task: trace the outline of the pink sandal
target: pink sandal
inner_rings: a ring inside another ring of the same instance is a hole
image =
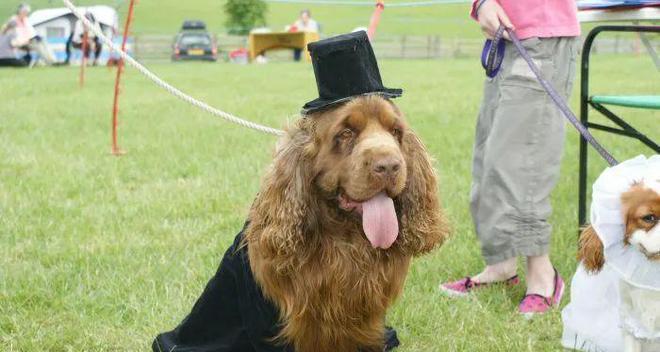
[[[537,294],[528,294],[524,296],[519,305],[519,312],[529,318],[537,314],[547,313],[550,309],[559,305],[563,295],[565,286],[563,280],[556,269],[554,269],[555,274],[554,281],[554,291],[551,297],[547,297]]]
[[[517,274],[505,280],[501,281],[488,283],[482,283],[474,281],[469,277],[466,277],[460,280],[452,282],[442,284],[438,287],[442,292],[450,296],[464,296],[468,294],[471,290],[479,288],[484,288],[489,286],[502,284],[508,286],[514,286],[519,284],[520,280]]]

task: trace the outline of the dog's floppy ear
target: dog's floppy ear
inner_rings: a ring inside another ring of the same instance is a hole
[[[579,247],[577,255],[577,259],[581,261],[588,272],[597,273],[601,271],[605,263],[603,243],[602,243],[595,230],[592,226],[589,226],[580,234]]]
[[[312,170],[311,163],[316,154],[316,150],[312,133],[313,121],[307,118],[297,120],[296,124],[279,143],[272,163],[263,180],[261,189],[252,206],[249,217],[250,222],[246,232],[246,240],[259,246],[259,254],[265,259],[278,257],[273,263],[279,266],[275,269],[281,272],[291,270],[306,252],[300,247],[306,245],[305,241],[313,240],[304,238],[305,230],[315,228],[318,217],[318,206],[312,194]]]
[[[437,191],[437,178],[427,151],[420,139],[412,130],[408,129],[404,133],[402,140],[402,149],[407,165],[407,179],[405,189],[399,197],[401,216],[401,224],[400,237],[398,241],[400,248],[406,253],[412,255],[418,255],[428,252],[445,240],[449,233],[449,227],[440,206]]]
[[[644,185],[642,181],[636,181],[631,185],[630,189],[625,192],[621,195],[622,215],[625,221],[624,243],[630,246],[630,237],[636,228],[637,222],[637,218],[635,215],[635,211],[643,201],[645,192],[644,191]]]

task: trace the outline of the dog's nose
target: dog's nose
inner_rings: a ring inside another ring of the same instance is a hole
[[[384,177],[392,177],[397,175],[401,168],[401,162],[398,158],[392,157],[388,157],[380,159],[373,164],[373,172],[377,175]]]

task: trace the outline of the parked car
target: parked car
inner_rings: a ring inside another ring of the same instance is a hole
[[[182,26],[181,30],[175,38],[172,56],[173,61],[193,60],[210,61],[217,62],[218,53],[217,44],[214,37],[207,31],[205,23],[201,21],[185,21]]]

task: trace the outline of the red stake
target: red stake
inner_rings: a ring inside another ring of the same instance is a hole
[[[124,60],[119,58],[117,65],[117,71],[114,89],[114,97],[112,113],[112,142],[111,153],[117,156],[126,153],[119,148],[117,140],[117,128],[118,122],[120,85],[121,78],[124,68]],[[126,50],[126,45],[131,23],[133,18],[135,0],[130,0],[129,8],[124,28],[121,50],[125,52]]]
[[[83,40],[81,48],[82,52],[81,67],[80,65],[79,83],[80,87],[84,87],[85,75],[85,69],[87,62],[87,58],[88,34],[86,28],[84,28],[83,36]]]
[[[377,28],[380,20],[381,15],[384,9],[384,1],[382,0],[377,0],[376,5],[376,7],[371,17],[370,22],[367,33],[370,40],[373,40]]]

